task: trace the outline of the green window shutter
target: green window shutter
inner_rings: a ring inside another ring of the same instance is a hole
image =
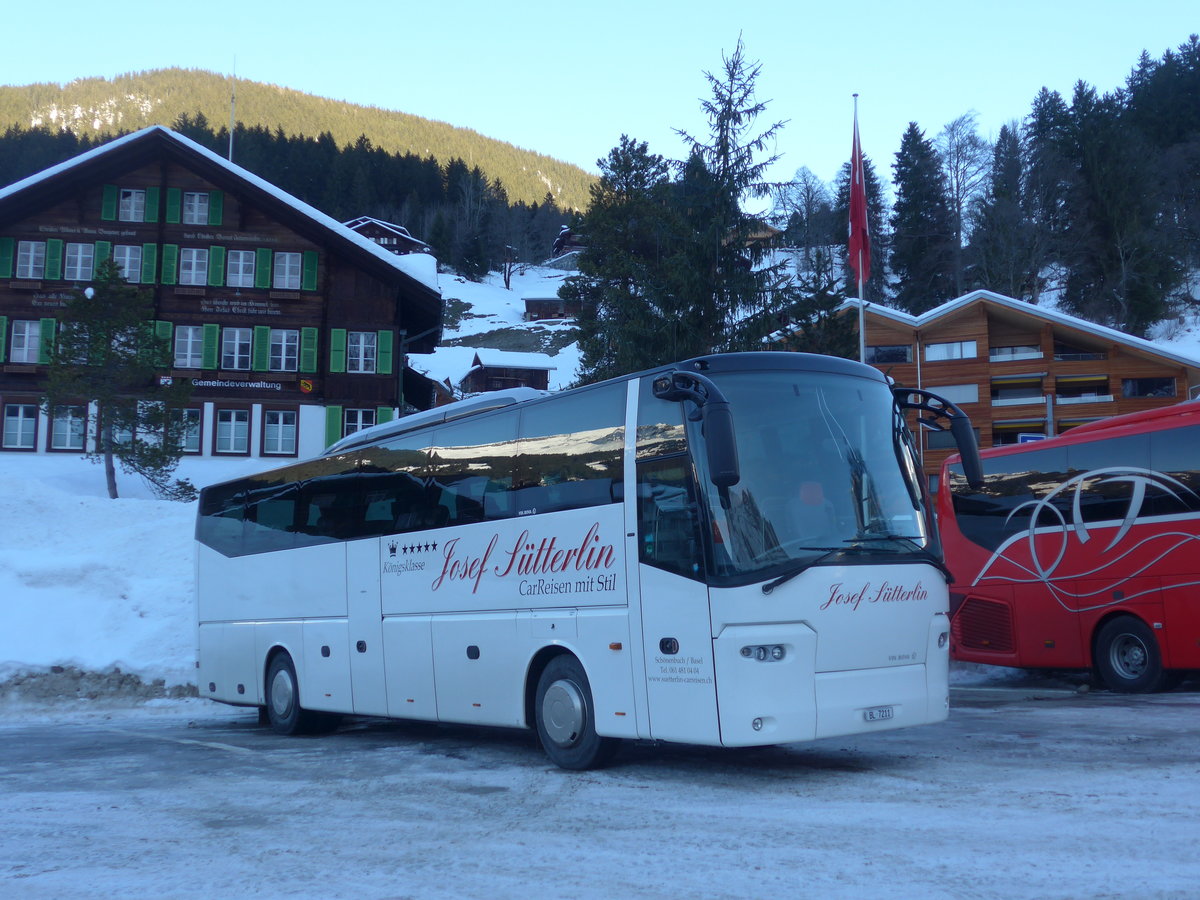
[[[112,253],[112,244],[108,241],[97,241],[94,246],[94,267],[93,271],[96,272],[102,262],[111,259]]]
[[[208,225],[213,226],[218,226],[222,225],[223,215],[223,193],[220,191],[213,191],[209,193],[208,220]]]
[[[216,324],[205,324],[202,328],[202,369],[210,370],[218,368],[220,326]]]
[[[12,277],[14,257],[14,238],[10,237],[0,237],[0,278],[8,278]]]
[[[166,192],[166,204],[165,221],[170,224],[179,224],[181,220],[182,192],[180,188],[168,188]]]
[[[331,445],[342,437],[342,406],[328,406],[326,409],[326,446]]]
[[[256,248],[255,288],[269,288],[271,284],[272,251],[266,248]]]
[[[305,291],[315,291],[317,288],[317,277],[318,255],[317,251],[304,251],[302,262],[302,281],[301,288]]]
[[[143,245],[141,276],[141,282],[145,284],[154,284],[157,266],[157,244],[150,243]]]
[[[376,424],[380,424],[391,421],[394,416],[394,411],[392,407],[376,407]]]
[[[0,316],[0,363],[6,362],[6,353],[8,341],[8,316]]]
[[[394,335],[392,331],[379,331],[377,336],[376,374],[392,374],[393,368],[393,347]]]
[[[55,318],[42,318],[40,321],[40,342],[38,364],[49,364],[53,350],[56,322]]]
[[[318,363],[318,329],[314,327],[301,328],[300,350],[298,364],[299,371],[303,373],[316,373]]]
[[[173,336],[173,326],[170,321],[156,320],[154,324],[155,335],[158,340],[170,340]]]
[[[58,280],[62,278],[63,249],[65,244],[59,239],[51,239],[46,241],[46,255],[44,277],[49,280]]]
[[[222,286],[224,283],[224,278],[226,251],[224,247],[218,246],[210,246],[208,256],[208,286]]]
[[[331,329],[330,336],[330,351],[329,372],[334,373],[345,373],[346,367],[347,329]]]
[[[164,244],[162,250],[161,283],[165,285],[173,285],[177,283],[178,273],[179,246],[172,244]]]
[[[257,371],[267,371],[269,367],[270,335],[270,328],[266,326],[255,326],[253,330],[252,345],[252,370]]]
[[[160,188],[157,186],[148,186],[146,191],[144,217],[144,221],[148,223],[154,223],[158,222],[158,218],[160,199]]]
[[[103,186],[101,206],[101,219],[107,221],[116,221],[118,210],[118,189],[117,185],[107,184]]]

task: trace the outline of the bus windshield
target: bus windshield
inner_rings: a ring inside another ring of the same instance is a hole
[[[714,378],[729,401],[735,417],[740,474],[739,484],[723,490],[701,479],[712,521],[714,574],[739,580],[768,577],[798,565],[824,559],[840,564],[856,561],[855,557],[909,554],[928,557],[932,538],[924,514],[923,496],[911,438],[887,384],[864,378],[817,372],[728,373]],[[702,436],[694,434],[694,446],[702,446]],[[697,454],[698,465],[703,469],[703,454]]]

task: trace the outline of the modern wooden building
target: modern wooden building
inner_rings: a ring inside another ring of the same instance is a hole
[[[45,453],[91,450],[95,440],[86,404],[49,413],[39,407],[50,350],[71,291],[87,287],[100,260],[113,258],[128,281],[153,293],[156,328],[173,341],[174,365],[159,376],[190,380],[193,400],[181,413],[193,426],[187,451],[201,456],[311,456],[342,435],[432,402],[430,382],[406,367],[407,353],[430,353],[441,337],[442,305],[433,258],[424,253],[398,256],[262,179],[166,128],[152,127],[118,139],[0,190],[0,414],[3,424],[2,451]]]
[[[962,406],[974,423],[981,448],[1060,434],[1082,423],[1187,400],[1200,384],[1200,363],[1147,341],[1066,314],[987,291],[974,291],[917,316],[875,304],[865,306],[866,361],[889,375],[900,385],[931,390]],[[924,468],[934,490],[942,461],[954,451],[949,434],[924,431],[920,440]],[[842,313],[858,316],[858,300],[846,301]],[[788,330],[773,335],[776,347],[787,348]]]

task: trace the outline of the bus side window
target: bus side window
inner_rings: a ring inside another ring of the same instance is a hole
[[[500,497],[512,487],[517,430],[516,410],[504,410],[475,419],[447,424],[435,430],[431,454],[434,494],[433,520],[429,527],[444,525],[467,524],[508,517],[511,506]]]
[[[643,563],[693,579],[702,579],[702,544],[700,540],[698,506],[687,456],[675,456],[639,462],[637,470],[637,491],[639,558]]]
[[[202,543],[226,556],[243,556],[243,522],[245,515],[245,502],[249,486],[244,480],[207,487],[202,493],[197,526],[197,539]]]

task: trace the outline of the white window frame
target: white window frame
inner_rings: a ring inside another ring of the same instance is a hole
[[[208,248],[181,248],[180,252],[178,281],[180,285],[202,286],[207,285],[209,252]]]
[[[279,290],[299,290],[301,286],[302,260],[302,253],[296,252],[276,251],[274,255],[273,280],[273,288]]]
[[[372,374],[376,373],[377,355],[377,333],[372,331],[349,331],[347,335],[346,370],[350,373]]]
[[[18,364],[38,364],[40,357],[41,332],[41,324],[39,320],[14,320],[12,327],[12,334],[9,357],[10,362]]]
[[[220,369],[231,371],[248,371],[251,367],[253,329],[246,327],[223,327],[222,332]]]
[[[242,287],[249,288],[254,287],[256,268],[256,252],[252,250],[229,250],[227,256],[226,285],[230,287]]]
[[[931,343],[925,344],[925,358],[926,362],[973,358],[977,357],[977,343],[974,339],[966,341],[958,341]]]
[[[15,277],[19,279],[42,279],[45,273],[46,241],[19,241]]]
[[[190,407],[176,410],[176,414],[180,419],[185,421],[185,429],[181,443],[183,452],[191,454],[202,454],[202,432],[203,412],[201,408]]]
[[[25,403],[18,402],[4,404],[3,438],[2,443],[3,449],[18,450],[35,450],[38,418],[38,405],[34,403]]]
[[[343,413],[343,437],[376,424],[376,410],[372,408],[344,408]]]
[[[182,214],[181,218],[182,224],[207,225],[209,218],[209,192],[184,192],[182,200]]]
[[[202,368],[203,350],[203,326],[195,325],[179,325],[175,327],[174,342],[174,368],[181,368],[198,369]]]
[[[217,409],[216,414],[216,427],[214,452],[219,454],[244,455],[249,454],[249,435],[250,413],[248,409]]]
[[[120,188],[119,196],[118,220],[124,222],[145,222],[146,191],[143,189],[134,189]]]
[[[88,281],[92,279],[94,274],[94,245],[90,243],[78,243],[72,242],[66,244],[64,260],[64,279],[70,281]]]
[[[296,454],[297,429],[298,416],[296,410],[263,410],[263,455],[279,455],[292,456]]]
[[[299,330],[291,329],[271,329],[270,334],[269,371],[294,372],[298,370],[298,361],[300,337]]]
[[[141,245],[114,245],[112,258],[122,276],[129,283],[133,284],[141,282],[142,249]]]
[[[87,420],[84,406],[72,405],[57,408],[52,412],[51,425],[50,450],[81,451],[85,450]]]

